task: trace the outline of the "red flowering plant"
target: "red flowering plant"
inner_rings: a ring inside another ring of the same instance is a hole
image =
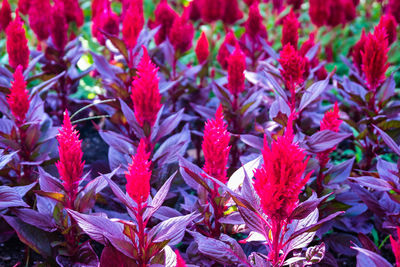
[[[197,217],[194,213],[183,216],[173,217],[163,221],[155,226],[150,227],[150,221],[154,213],[160,208],[168,193],[173,178],[175,177],[176,173],[171,176],[158,191],[152,199],[150,195],[150,180],[152,173],[150,155],[147,151],[146,139],[141,139],[139,146],[128,167],[128,171],[124,174],[127,180],[126,187],[127,194],[124,194],[120,187],[109,178],[104,176],[115,195],[125,206],[131,218],[129,220],[117,219],[110,219],[103,215],[87,215],[68,209],[68,211],[84,231],[93,239],[105,246],[101,256],[100,264],[104,266],[117,263],[127,265],[147,266],[150,264],[165,264],[171,261],[176,263],[177,257],[169,246],[178,244],[185,234],[186,227],[191,221]]]
[[[83,174],[84,162],[82,158],[83,154],[79,134],[71,123],[67,110],[65,112],[63,125],[57,136],[60,159],[55,165],[60,176],[60,180],[54,177],[42,168],[38,168],[40,190],[36,190],[36,209],[23,208],[15,212],[15,217],[5,217],[6,221],[15,231],[28,247],[41,254],[48,263],[67,266],[73,263],[78,263],[95,267],[98,263],[98,259],[89,242],[83,240],[83,233],[72,218],[67,214],[65,207],[80,212],[89,212],[95,204],[95,195],[105,188],[106,184],[100,176],[86,183],[88,176]]]

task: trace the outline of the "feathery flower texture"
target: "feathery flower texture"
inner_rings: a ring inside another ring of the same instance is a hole
[[[198,61],[200,64],[204,63],[207,59],[209,55],[209,43],[206,35],[203,31],[197,43],[197,45],[195,49],[195,51]]]
[[[282,68],[280,72],[285,81],[286,85],[291,91],[293,93],[296,86],[301,84],[303,81],[303,75],[305,71],[305,62],[304,58],[300,55],[290,43],[285,45],[280,53],[280,57],[279,62],[281,64]]]
[[[397,227],[398,240],[396,240],[391,236],[390,235],[390,240],[392,248],[392,250],[395,256],[396,262],[396,266],[400,266],[400,227]]]
[[[177,263],[175,267],[185,267],[187,266],[185,262],[181,256],[178,250],[175,250],[177,261]]]
[[[29,11],[29,25],[32,29],[36,35],[39,41],[43,41],[47,39],[50,34],[51,18],[51,5],[49,0],[33,0],[30,6]]]
[[[57,0],[52,8],[52,15],[51,20],[52,18],[51,29],[51,37],[54,45],[59,51],[63,51],[68,41],[68,25],[66,19],[64,15],[64,6],[62,2],[58,1]]]
[[[194,34],[194,28],[192,24],[188,19],[188,15],[189,10],[186,8],[181,16],[176,18],[171,28],[169,33],[169,37],[170,41],[174,48],[176,52],[183,53],[189,50],[192,46],[192,42]]]
[[[8,104],[18,126],[25,122],[26,115],[29,109],[30,104],[29,93],[26,87],[26,83],[22,71],[22,66],[18,66],[13,76],[15,80],[11,84],[11,88],[10,93],[7,97]]]
[[[131,3],[124,17],[122,31],[123,39],[125,43],[129,49],[133,49],[135,46],[140,33],[144,25],[144,18],[142,2],[140,0],[136,0]]]
[[[353,46],[352,51],[353,64],[354,64],[360,74],[362,71],[362,59],[363,61],[362,52],[364,51],[364,47],[366,40],[366,36],[365,31],[363,28],[361,36],[358,42]]]
[[[9,3],[8,0],[4,0],[1,7],[0,12],[0,31],[5,31],[7,27],[12,20],[11,13],[11,8]]]
[[[284,46],[289,43],[297,50],[298,40],[299,22],[293,10],[291,10],[289,14],[286,17],[283,23],[282,34],[282,38],[281,43],[282,41],[282,46]]]
[[[227,130],[227,124],[223,121],[224,119],[222,106],[219,106],[216,112],[214,120],[208,120],[205,125],[203,141],[202,146],[203,151],[205,160],[205,164],[203,170],[209,175],[215,178],[224,183],[227,181],[226,172],[229,155],[230,148],[229,144],[230,140],[230,134]]]
[[[388,42],[386,30],[385,28],[378,25],[375,29],[373,34],[370,33],[366,38],[364,46],[364,50],[361,52],[362,56],[362,69],[365,75],[365,77],[370,91],[375,91],[385,79],[385,73],[388,67],[388,63],[387,62],[388,58],[387,54],[389,49],[388,46]]]
[[[169,5],[167,1],[168,0],[161,0],[159,4],[157,6],[155,12],[155,22],[153,22],[153,26],[156,27],[156,26],[160,26],[160,28],[155,36],[155,41],[157,45],[163,42],[168,36],[171,28],[175,20],[178,16],[178,15]]]
[[[149,160],[150,154],[146,152],[146,141],[143,139],[141,139],[136,153],[132,158],[132,162],[128,165],[128,170],[125,175],[127,182],[126,186],[126,190],[130,197],[138,204],[145,202],[149,196],[150,192],[150,180],[152,172],[150,167],[152,162]]]
[[[223,69],[227,69],[228,65],[228,59],[231,53],[230,52],[227,47],[228,45],[232,47],[233,48],[236,46],[237,42],[236,38],[233,32],[233,31],[230,30],[226,35],[224,40],[219,49],[217,57],[217,60],[220,64]]]
[[[159,79],[157,75],[158,68],[152,63],[147,51],[148,50],[143,46],[143,56],[137,68],[137,77],[135,77],[132,83],[132,89],[131,98],[133,102],[135,116],[139,124],[143,127],[146,122],[151,128],[156,121],[157,115],[161,107],[161,96],[159,92]]]
[[[79,183],[82,177],[84,165],[84,161],[82,160],[83,154],[81,146],[82,140],[79,139],[79,133],[71,123],[69,115],[67,109],[64,114],[64,118],[62,128],[59,132],[57,138],[59,145],[58,147],[60,159],[56,164],[56,166],[60,175],[60,178],[63,182],[64,189],[68,196],[68,200],[67,205],[69,208],[73,207],[73,203],[76,197]]]
[[[246,68],[246,58],[244,54],[241,50],[238,44],[236,47],[233,53],[229,56],[228,61],[228,89],[231,93],[232,95],[236,96],[243,92],[245,87],[245,77],[244,72]]]
[[[202,0],[201,12],[202,18],[206,23],[211,23],[218,20],[223,18],[225,11],[226,4],[226,0]]]
[[[386,14],[382,16],[379,23],[379,27],[381,27],[385,28],[387,34],[388,40],[388,45],[390,45],[397,40],[397,23],[395,18],[390,14]]]
[[[7,38],[6,45],[7,51],[9,58],[9,63],[11,67],[16,68],[20,65],[25,69],[27,68],[29,61],[29,54],[30,54],[28,46],[28,42],[25,35],[25,29],[23,28],[23,24],[20,18],[17,13],[16,18],[11,22],[7,28],[6,32]]]
[[[304,175],[309,158],[305,159],[306,155],[304,151],[297,144],[292,142],[294,137],[292,127],[292,120],[289,119],[287,128],[285,134],[272,143],[271,149],[265,139],[264,142],[264,149],[262,152],[264,162],[263,166],[255,171],[255,178],[254,187],[261,200],[261,205],[264,212],[270,219],[279,221],[287,219],[295,208],[298,203],[298,196],[310,177],[311,173]]]

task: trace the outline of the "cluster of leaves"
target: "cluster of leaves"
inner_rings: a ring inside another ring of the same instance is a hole
[[[203,0],[183,1],[123,0],[119,1],[99,0],[11,1],[3,0],[0,11],[0,35],[5,36],[7,44],[0,42],[1,57],[0,80],[0,242],[5,242],[16,234],[27,250],[25,264],[30,265],[29,249],[41,254],[42,260],[36,266],[200,266],[341,266],[345,264],[361,266],[391,266],[390,262],[400,263],[399,237],[396,232],[400,225],[400,149],[399,142],[400,110],[397,69],[399,65],[396,14],[400,9],[399,1],[336,1],[297,1]],[[97,161],[85,158],[95,141],[109,151]],[[362,38],[376,38],[381,29],[386,30],[384,41],[375,48]],[[324,18],[323,7],[327,8],[343,20],[337,22]],[[30,53],[24,59],[26,40],[17,34],[26,29]],[[82,135],[94,129],[95,136],[85,137],[81,146],[77,129],[77,125]],[[343,8],[354,6],[354,16],[336,13]],[[36,12],[47,5],[52,11],[42,17]],[[75,145],[71,151],[64,145]]]

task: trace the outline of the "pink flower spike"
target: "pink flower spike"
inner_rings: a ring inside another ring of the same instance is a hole
[[[280,72],[285,82],[286,86],[290,89],[293,95],[295,87],[303,82],[303,75],[305,71],[305,60],[292,45],[289,43],[285,45],[280,53],[280,57],[279,62],[282,67],[280,70]]]
[[[11,8],[9,3],[8,0],[3,0],[3,2],[0,11],[0,31],[5,31],[12,20],[11,12]]]
[[[25,121],[26,115],[29,109],[30,104],[29,93],[26,87],[26,83],[23,74],[22,70],[22,66],[18,66],[13,76],[15,80],[11,84],[11,88],[10,93],[7,97],[7,101],[14,117],[17,125],[22,125]]]
[[[322,118],[320,129],[321,131],[326,130],[330,130],[336,132],[340,131],[339,130],[340,124],[341,126],[342,121],[339,116],[339,111],[338,104],[336,101],[332,110],[327,111],[324,115],[323,120]]]
[[[143,4],[141,0],[134,0],[130,5],[124,17],[122,31],[123,39],[128,48],[129,49],[133,49],[135,46],[140,33],[143,29],[144,23]]]
[[[297,49],[298,43],[298,33],[300,25],[298,20],[293,10],[291,10],[284,20],[283,24],[282,33],[282,46],[284,46],[289,43],[296,49]]]
[[[132,158],[132,162],[128,165],[128,170],[125,175],[127,182],[126,186],[126,190],[130,197],[139,205],[144,202],[146,202],[150,194],[150,179],[152,174],[151,165],[151,161],[149,160],[150,154],[146,152],[146,143],[145,139],[141,139],[135,155]]]
[[[395,256],[396,262],[396,266],[400,266],[400,232],[400,227],[397,227],[397,230],[398,240],[395,240],[390,234],[390,241],[392,248],[393,253]]]
[[[240,93],[244,91],[245,87],[245,77],[244,72],[246,68],[246,57],[240,48],[237,44],[236,47],[233,53],[229,56],[228,61],[228,89],[231,93],[233,95],[237,97]]]
[[[209,53],[209,43],[207,37],[203,31],[197,43],[197,45],[195,49],[195,52],[199,63],[202,64],[208,59]]]
[[[7,38],[6,45],[7,51],[9,58],[9,65],[15,69],[16,69],[20,64],[25,71],[29,63],[29,56],[30,52],[28,46],[28,41],[25,35],[25,30],[22,22],[17,12],[16,18],[11,22],[7,28],[6,32]]]

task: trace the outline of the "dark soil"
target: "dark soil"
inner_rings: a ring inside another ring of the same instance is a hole
[[[0,267],[24,266],[25,266],[26,262],[26,245],[21,242],[15,234],[11,239],[3,243],[0,243]],[[28,266],[33,266],[37,263],[44,261],[42,257],[31,249],[29,249],[30,257]]]

